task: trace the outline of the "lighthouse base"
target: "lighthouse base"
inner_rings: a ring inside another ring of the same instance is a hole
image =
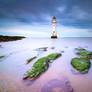
[[[52,40],[54,38],[55,39],[58,37],[56,36],[51,36]]]

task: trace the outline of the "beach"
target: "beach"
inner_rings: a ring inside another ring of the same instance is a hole
[[[81,47],[86,49],[92,51],[92,38],[90,37],[73,37],[67,38],[69,37],[65,38],[52,39],[48,38],[25,38],[21,40],[5,42],[0,42],[0,56],[5,56],[4,58],[0,59],[0,92],[41,92],[44,86],[47,83],[51,80],[56,79],[60,80],[62,83],[62,80],[66,80],[69,81],[70,84],[75,92],[91,92],[92,88],[91,86],[92,84],[92,68],[91,66],[88,72],[89,73],[83,74],[75,73],[72,69],[71,63],[71,59],[75,57],[79,57],[75,54],[75,48]],[[53,61],[52,65],[51,63],[50,65],[47,71],[46,71],[39,77],[34,81],[26,80],[24,82],[23,78],[24,74],[30,69],[31,69],[36,60],[42,57],[46,56],[51,53],[62,53],[62,56]],[[26,64],[26,60],[33,56],[37,56],[37,58],[28,64]],[[47,47],[47,50],[45,51],[37,51],[34,49],[40,48],[42,47]],[[62,92],[60,91],[52,91],[55,92]],[[92,59],[91,62],[92,64]]]

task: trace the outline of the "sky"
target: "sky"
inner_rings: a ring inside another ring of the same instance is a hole
[[[30,37],[50,37],[51,35],[52,30],[52,26],[51,21],[53,16],[56,16],[57,24],[56,29],[58,37],[92,37],[92,0],[0,0],[0,35],[16,35]]]

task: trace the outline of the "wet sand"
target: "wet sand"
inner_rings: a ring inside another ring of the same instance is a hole
[[[70,84],[75,92],[91,92],[92,88],[91,86],[92,84],[92,67],[90,68],[88,73],[86,74],[78,74],[72,71],[72,67],[70,63],[71,59],[74,57],[78,57],[75,53],[74,48],[81,47],[85,48],[92,51],[92,42],[91,44],[92,38],[70,38],[54,39],[36,39],[26,38],[21,40],[10,42],[1,42],[0,45],[3,47],[1,48],[0,49],[0,56],[5,55],[6,57],[0,60],[0,92],[40,92],[49,81],[54,79],[56,80],[60,79],[65,81],[67,80]],[[49,69],[38,78],[34,81],[28,81],[30,80],[24,81],[23,82],[23,77],[26,72],[30,69],[37,59],[43,56],[47,56],[49,53],[56,52],[62,52],[63,50],[64,52],[61,57],[57,59],[50,65]],[[32,61],[32,62],[27,65],[26,64],[26,60],[35,55],[37,55],[38,58]],[[41,47],[48,47],[47,51],[35,51],[36,48],[40,48]],[[52,92],[63,92],[59,90],[55,91],[55,90]],[[54,47],[54,49],[51,48]],[[61,86],[62,88],[62,85]]]

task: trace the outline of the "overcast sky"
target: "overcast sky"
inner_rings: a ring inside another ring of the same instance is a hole
[[[57,22],[57,32],[59,37],[92,37],[92,0],[0,0],[0,34],[7,35],[21,35],[33,37],[50,37],[52,29],[51,20],[53,16],[56,16]]]

